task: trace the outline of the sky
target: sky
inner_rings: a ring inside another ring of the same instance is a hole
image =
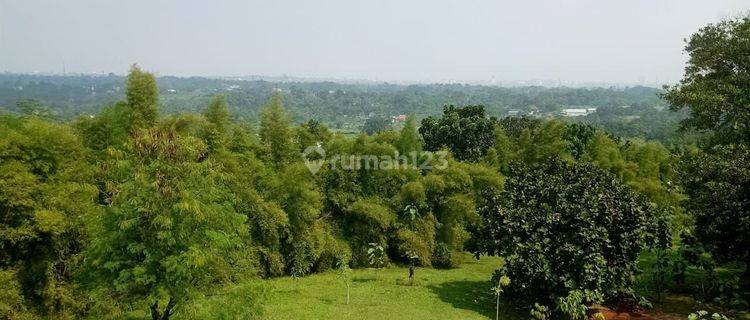
[[[204,76],[284,75],[313,78],[361,79],[396,82],[504,82],[542,79],[561,82],[672,83],[681,77],[686,57],[682,51],[685,39],[703,25],[749,12],[750,0],[493,0],[265,0],[180,1],[176,0],[0,0],[0,72],[88,73],[99,72],[124,74],[133,62],[159,75]]]

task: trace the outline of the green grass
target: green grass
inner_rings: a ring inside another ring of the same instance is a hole
[[[466,260],[459,268],[447,269],[417,268],[413,282],[408,281],[408,269],[402,266],[395,266],[379,269],[352,269],[350,285],[350,303],[346,305],[346,286],[335,270],[298,278],[284,277],[267,280],[253,279],[223,288],[206,296],[197,298],[184,305],[173,319],[268,319],[272,320],[297,319],[495,319],[495,302],[490,290],[492,284],[488,281],[494,270],[502,267],[502,259],[495,257],[483,257],[478,262],[467,255]],[[706,308],[697,304],[688,294],[669,294],[659,303],[654,303],[656,308],[674,315],[678,318],[686,317],[688,313]],[[500,318],[506,320],[529,319],[528,310],[504,301],[501,296]],[[650,294],[647,281],[654,259],[653,254],[645,253],[638,262],[644,272],[636,286],[640,294]],[[143,306],[116,318],[145,319],[147,307]],[[688,283],[693,283],[701,275],[695,270],[688,270]],[[722,276],[737,272],[737,270],[723,268],[718,271]],[[750,319],[748,314],[734,315],[739,319]]]
[[[350,293],[350,304],[346,304],[346,285],[335,271],[307,276],[299,279],[279,278],[268,281],[268,296],[263,308],[263,319],[386,319],[390,320],[403,319],[486,319],[495,317],[495,304],[490,295],[491,286],[489,279],[493,271],[502,265],[502,259],[491,257],[484,257],[479,261],[470,258],[460,268],[444,270],[440,269],[418,268],[415,273],[415,279],[413,284],[408,281],[408,269],[401,267],[392,267],[380,269],[353,269]],[[501,306],[501,319],[526,319],[526,313],[518,312],[511,306],[503,302]]]

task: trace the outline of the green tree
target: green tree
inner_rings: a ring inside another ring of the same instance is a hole
[[[365,120],[362,131],[363,132],[369,135],[373,135],[380,132],[386,131],[391,129],[391,120],[386,117],[380,116],[373,116]]]
[[[275,165],[281,165],[290,161],[295,156],[292,141],[292,133],[290,129],[290,124],[289,117],[283,107],[283,96],[277,92],[272,95],[265,107],[261,110],[259,135],[263,144],[268,150],[268,159]]]
[[[689,117],[682,122],[682,127],[706,131],[712,135],[708,144],[704,145],[703,152],[688,152],[683,162],[683,183],[687,196],[686,207],[695,217],[695,232],[699,239],[714,255],[723,260],[740,260],[746,263],[746,282],[750,284],[750,256],[748,249],[749,210],[747,205],[748,173],[750,166],[748,159],[748,147],[750,143],[750,89],[750,62],[747,58],[750,54],[750,17],[726,20],[703,27],[690,37],[685,48],[689,58],[685,73],[679,84],[668,88],[663,98],[670,103],[671,110],[690,110]]]
[[[131,68],[126,81],[126,101],[129,111],[129,128],[131,132],[144,128],[152,127],[158,119],[159,114],[158,105],[158,90],[155,78],[152,74],[144,71],[134,64]]]
[[[153,319],[168,319],[180,305],[200,289],[213,283],[229,281],[237,273],[246,272],[249,255],[245,247],[248,231],[245,223],[246,217],[236,212],[232,205],[232,197],[223,183],[219,169],[212,161],[197,161],[206,151],[206,145],[192,136],[182,136],[171,127],[156,127],[136,132],[124,151],[113,150],[106,161],[108,179],[105,202],[109,204],[101,219],[94,222],[95,234],[87,253],[93,279],[104,288],[104,292],[111,293],[125,302],[148,302]]]
[[[331,140],[332,135],[327,127],[321,122],[311,119],[297,127],[295,131],[295,138],[299,148],[299,152],[303,152],[307,147],[319,145],[324,146]]]
[[[70,283],[80,260],[80,251],[89,239],[86,232],[86,224],[96,216],[98,211],[95,202],[97,190],[91,183],[93,168],[85,161],[87,153],[81,141],[69,126],[50,123],[36,117],[28,118],[0,117],[0,222],[0,272],[3,278],[2,284],[8,283],[10,302],[3,295],[0,305],[7,304],[17,311],[26,307],[43,315],[55,318],[72,317],[81,307],[81,302]],[[8,310],[0,310],[1,317]]]
[[[394,144],[397,150],[402,154],[407,155],[412,152],[418,152],[422,151],[422,141],[417,128],[416,117],[412,115],[408,117],[406,122],[399,135],[398,140]]]
[[[503,274],[513,280],[507,292],[528,302],[556,303],[576,289],[586,293],[585,301],[601,300],[598,295],[611,296],[631,289],[638,253],[652,245],[666,243],[666,224],[656,216],[648,203],[607,172],[592,165],[553,160],[538,166],[513,165],[502,193],[488,193],[479,208],[482,218],[482,225],[474,235],[479,243],[475,252],[507,257]]]
[[[686,45],[685,50],[689,57],[683,78],[679,84],[668,88],[663,98],[669,102],[672,110],[690,109],[690,116],[682,122],[683,128],[694,128],[700,130],[709,130],[714,133],[713,140],[717,143],[725,143],[750,142],[750,102],[750,75],[747,71],[750,67],[750,62],[747,58],[750,54],[750,16],[739,19],[725,20],[716,24],[709,24],[691,36]]]
[[[227,105],[225,96],[221,94],[214,97],[207,107],[204,109],[203,114],[208,122],[204,130],[204,138],[208,146],[209,150],[215,150],[225,145],[230,124],[228,107]]]
[[[716,146],[710,153],[696,150],[685,155],[681,163],[682,181],[687,197],[685,204],[687,210],[695,216],[695,234],[704,246],[721,261],[742,261],[746,262],[745,282],[750,284],[750,199],[747,190],[750,190],[750,148],[744,145]]]
[[[111,146],[120,147],[126,142],[130,128],[128,124],[130,120],[128,106],[123,102],[119,102],[113,105],[103,108],[99,114],[91,117],[87,116],[83,116],[77,119],[73,124],[74,127],[86,146],[91,149],[97,151],[102,151]]]
[[[492,146],[494,138],[494,124],[495,120],[487,117],[484,106],[480,105],[473,105],[462,107],[456,107],[450,105],[443,107],[443,114],[441,118],[430,117],[423,119],[419,131],[424,140],[426,150],[435,151],[448,147],[458,160],[477,161],[487,153],[488,149]]]
[[[568,134],[567,127],[563,122],[555,120],[531,120],[523,118],[517,119],[506,119],[500,120],[500,124],[495,126],[494,131],[493,146],[485,159],[499,167],[502,171],[506,171],[511,162],[516,161],[528,164],[535,164],[545,162],[550,158],[573,160],[569,150],[570,144],[565,138]]]

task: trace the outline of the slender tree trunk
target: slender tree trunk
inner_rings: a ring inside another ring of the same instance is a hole
[[[346,302],[347,306],[349,304],[350,296],[350,286],[347,282],[347,293]]]
[[[496,320],[499,320],[499,294],[497,294],[496,297]]]

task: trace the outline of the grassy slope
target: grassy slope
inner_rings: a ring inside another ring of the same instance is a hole
[[[491,296],[489,279],[493,271],[502,265],[502,259],[494,257],[483,257],[479,262],[467,256],[466,262],[458,268],[449,270],[425,268],[416,268],[414,284],[408,281],[408,269],[401,267],[392,267],[380,269],[354,269],[351,275],[350,303],[346,305],[346,286],[335,270],[296,279],[284,277],[267,280],[251,280],[222,288],[208,296],[195,299],[184,305],[174,318],[181,319],[381,319],[391,320],[404,319],[495,319],[495,302]],[[672,294],[665,297],[663,303],[653,302],[657,308],[683,318],[689,313],[703,308],[687,295]],[[649,278],[654,256],[648,253],[643,255],[639,264],[645,272],[636,286],[640,294],[650,295],[651,291],[643,281]],[[528,319],[528,310],[520,310],[501,299],[500,318],[505,320]],[[117,318],[122,319],[145,319],[147,307],[144,305]],[[700,276],[696,270],[688,270],[688,282],[694,284]],[[722,275],[738,271],[721,268],[718,272]],[[738,319],[750,319],[750,314],[736,315]]]
[[[494,302],[488,295],[491,285],[488,281],[494,269],[501,267],[502,261],[498,258],[488,257],[477,261],[469,258],[460,268],[447,270],[420,268],[416,269],[414,285],[407,282],[408,272],[406,268],[396,267],[381,269],[353,269],[350,293],[350,303],[346,305],[346,285],[335,271],[308,276],[301,279],[280,278],[269,281],[269,295],[264,306],[263,319],[386,319],[390,320],[403,319],[483,319],[494,318],[495,313]],[[527,319],[520,313],[513,313],[513,308],[507,305],[501,305],[501,319]]]

